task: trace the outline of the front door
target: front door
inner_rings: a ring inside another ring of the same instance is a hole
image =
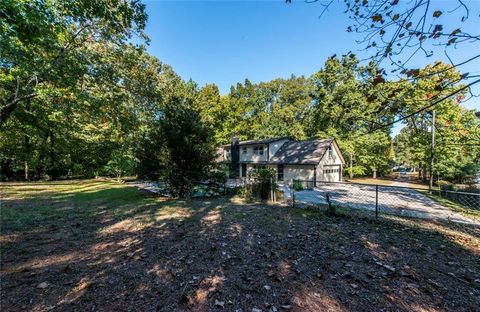
[[[241,175],[242,177],[246,177],[247,165],[244,163],[241,164],[242,168],[241,166],[241,172],[242,170]]]
[[[277,180],[279,181],[283,181],[284,177],[284,166],[283,164],[279,164],[277,168]]]

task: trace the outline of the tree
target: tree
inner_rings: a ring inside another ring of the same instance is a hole
[[[480,53],[475,53],[465,59],[454,61],[448,53],[449,48],[456,48],[469,45],[470,50],[474,52],[480,43],[480,34],[469,31],[469,27],[476,30],[479,16],[477,11],[472,13],[469,4],[461,0],[457,0],[450,3],[441,3],[430,0],[414,0],[407,3],[397,0],[390,1],[376,0],[365,1],[351,0],[343,0],[346,7],[345,12],[352,21],[352,25],[347,28],[347,32],[357,32],[364,37],[356,43],[364,45],[366,49],[373,51],[371,58],[380,63],[385,59],[389,60],[394,67],[393,72],[400,70],[411,75],[417,74],[418,70],[408,68],[408,63],[419,53],[428,58],[435,54],[434,47],[440,47],[442,51],[451,60],[453,68],[471,62],[480,57]],[[331,0],[323,5],[322,16],[336,1]],[[465,75],[462,79],[466,79],[470,75]]]
[[[215,150],[210,129],[202,123],[200,115],[194,110],[193,103],[186,99],[179,98],[172,99],[167,105],[164,114],[159,122],[162,144],[159,148],[161,155],[160,159],[163,166],[163,176],[167,182],[171,195],[177,197],[184,197],[188,196],[194,183],[206,177],[212,166],[215,155]]]
[[[406,120],[406,127],[395,139],[396,152],[399,157],[397,161],[409,166],[419,167],[420,178],[426,179],[428,165],[430,161],[432,115],[430,110],[411,115],[415,112],[433,99],[448,95],[463,87],[455,84],[461,79],[461,74],[446,64],[438,62],[422,69],[419,74],[422,78],[416,79],[412,84],[412,94],[405,99],[400,115],[409,116]],[[435,124],[437,137],[434,172],[437,178],[458,182],[465,182],[472,178],[472,174],[467,173],[478,163],[479,137],[478,118],[475,117],[474,111],[465,109],[459,104],[465,95],[461,93],[454,99],[446,99],[434,107],[437,116]]]
[[[315,137],[335,137],[341,149],[347,155],[348,167],[346,171],[350,177],[370,173],[375,176],[377,172],[386,173],[389,159],[388,151],[390,147],[389,127],[384,128],[379,131],[370,133],[378,124],[391,121],[395,115],[390,111],[392,106],[391,102],[405,91],[383,80],[382,69],[371,63],[366,66],[360,66],[359,62],[355,55],[351,54],[339,58],[335,56],[328,59],[321,70],[312,75],[310,79],[313,85],[312,103],[308,112],[307,126],[307,135]]]
[[[5,0],[0,3],[0,45],[2,49],[0,64],[0,125],[4,123],[11,114],[19,105],[39,96],[58,95],[69,97],[82,89],[82,76],[91,73],[99,64],[98,53],[102,53],[102,46],[95,44],[102,42],[117,48],[135,35],[140,38],[147,39],[142,31],[145,25],[146,17],[144,5],[137,1],[77,1],[73,0],[59,1],[27,1]]]

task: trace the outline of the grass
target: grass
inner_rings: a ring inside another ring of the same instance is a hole
[[[108,208],[119,207],[127,210],[129,206],[134,207],[146,201],[136,190],[113,182],[102,182],[91,180],[80,183],[78,181],[44,182],[33,184],[28,183],[8,185],[10,184],[2,184],[2,198],[0,220],[4,230],[22,230],[26,228],[32,228],[36,226],[45,227],[66,222],[87,218]],[[7,209],[5,205],[11,206],[15,209]],[[121,217],[121,213],[116,216]]]
[[[438,195],[434,194],[430,194],[430,193],[426,191],[422,191],[423,194],[440,204],[453,210],[461,214],[471,218],[476,221],[480,220],[480,210],[476,210],[468,208],[460,204],[442,197]]]
[[[204,311],[268,309],[289,305],[296,311],[395,310],[440,310],[444,311],[475,310],[480,304],[480,290],[475,281],[480,270],[480,229],[463,225],[382,216],[378,222],[355,211],[339,209],[337,215],[329,216],[324,213],[325,207],[298,209],[259,203],[247,203],[235,196],[196,200],[169,200],[143,196],[138,190],[113,182],[86,180],[39,183],[13,183],[1,185],[0,236],[2,263],[0,271],[0,303],[3,311],[82,310],[117,310]],[[46,289],[36,288],[42,281],[49,283]],[[225,308],[219,308],[215,301],[225,302]]]

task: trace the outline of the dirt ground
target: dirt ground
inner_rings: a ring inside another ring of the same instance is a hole
[[[357,214],[329,216],[321,212],[259,204],[248,204],[235,197],[206,200],[167,200],[145,196],[135,189],[119,184],[89,180],[65,182],[1,185],[1,287],[0,308],[4,311],[244,311],[478,311],[480,306],[480,229],[464,225],[441,223],[385,216],[378,222]]]

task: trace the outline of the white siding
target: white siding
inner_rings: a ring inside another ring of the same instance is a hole
[[[257,146],[261,146],[259,145],[241,145],[240,148],[240,162],[256,162],[267,161],[267,145],[263,145],[264,149],[264,154],[262,155],[258,155],[254,154],[254,147]],[[246,148],[246,153],[244,153],[244,148]]]
[[[326,152],[326,153],[320,162],[317,168],[317,181],[339,182],[341,181],[342,161],[338,153],[336,148],[332,145],[332,153]],[[326,170],[338,170],[338,172],[326,173]]]

